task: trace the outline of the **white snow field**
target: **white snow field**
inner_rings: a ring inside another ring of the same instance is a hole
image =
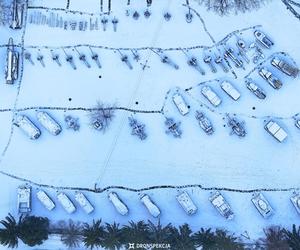
[[[0,87],[0,143],[1,197],[0,216],[4,216],[9,212],[16,214],[16,187],[23,182],[31,183],[34,189],[33,214],[43,215],[55,220],[71,218],[75,220],[90,221],[94,218],[125,223],[130,220],[148,220],[150,216],[139,200],[138,193],[148,193],[161,209],[161,219],[163,223],[171,222],[176,225],[187,222],[196,230],[202,227],[223,227],[240,235],[247,231],[252,240],[262,235],[264,227],[274,224],[288,226],[299,221],[299,216],[289,200],[293,191],[299,189],[300,131],[294,125],[299,109],[300,101],[299,97],[300,89],[299,78],[294,79],[283,74],[270,64],[272,57],[277,55],[295,65],[300,64],[300,29],[299,20],[292,15],[280,1],[273,0],[255,12],[221,17],[199,5],[194,1],[190,1],[194,20],[189,24],[184,20],[188,9],[180,0],[155,1],[150,9],[152,14],[147,20],[142,14],[146,7],[145,1],[134,1],[128,8],[125,1],[112,1],[112,11],[108,18],[107,30],[103,31],[99,18],[99,30],[74,31],[34,24],[29,21],[38,11],[44,14],[54,13],[67,20],[87,21],[100,15],[99,0],[70,1],[69,10],[60,10],[66,7],[66,1],[33,0],[27,9],[26,27],[20,31],[13,31],[6,27],[0,27],[0,43],[6,44],[9,37],[31,54],[35,65],[26,60],[22,64],[24,73],[14,85],[5,84],[5,68],[6,46],[0,47],[1,66],[0,77],[2,83]],[[231,62],[233,72],[226,73],[216,64],[217,73],[212,73],[202,60],[205,54],[215,55],[224,50],[222,43],[234,47],[238,37],[243,38],[248,45],[255,40],[253,33],[257,29],[264,31],[276,44],[270,49],[263,49],[266,58],[258,64],[245,64],[245,70],[236,68]],[[74,202],[74,191],[78,188],[86,189],[85,194],[95,207],[95,211],[87,216],[79,206],[74,214],[68,215],[58,203],[55,195],[58,188],[67,188],[67,192]],[[89,124],[89,111],[83,110],[94,107],[98,101],[118,107],[109,129],[104,133],[94,130]],[[234,220],[229,222],[220,216],[208,200],[211,191],[220,188],[236,214]],[[26,115],[41,128],[42,136],[36,140],[31,140],[18,128],[11,124],[16,114]],[[251,193],[256,190],[262,190],[276,212],[268,221],[262,218],[251,202]],[[63,131],[57,136],[51,135],[37,123],[36,110],[45,110],[62,125]],[[188,217],[176,201],[175,196],[181,185],[191,195],[199,210],[194,216]],[[117,192],[130,209],[129,215],[123,217],[116,212],[106,197],[108,189]],[[277,121],[288,134],[287,140],[279,144],[264,128],[265,123],[271,118]],[[277,91],[258,75],[259,66],[267,66],[283,83],[283,87]],[[49,213],[37,200],[34,193],[41,184],[58,206]],[[127,119],[132,115],[146,125],[147,139],[142,141],[132,135]],[[247,134],[243,139],[231,133],[226,121],[226,113],[245,123]],[[216,132],[209,136],[204,133],[195,118],[196,110],[203,111],[212,122]],[[166,116],[181,122],[182,136],[177,138],[165,133],[166,128],[164,124]],[[246,88],[245,79],[247,75],[264,89],[267,95],[266,100],[260,100]],[[201,94],[200,90],[203,85],[210,86],[222,100],[222,104],[215,108]],[[190,107],[190,113],[182,117],[172,100],[172,96],[177,90]],[[230,81],[241,94],[239,101],[232,100],[219,86],[224,79]],[[78,117],[81,126],[78,132],[65,129],[64,117],[68,114]],[[160,62],[160,57],[149,48],[159,48],[179,66],[178,70]],[[187,54],[196,57],[206,73],[204,76],[187,64]],[[91,58],[89,46],[94,52],[98,53],[102,68],[98,68]],[[79,60],[77,50],[85,54],[92,67],[88,68]],[[73,55],[77,71],[73,69],[65,60],[65,52]],[[52,61],[50,50],[60,55],[61,67]],[[131,71],[122,60],[119,52],[127,56],[133,67]],[[118,18],[117,32],[113,31],[111,20],[114,16]],[[36,59],[38,53],[44,56],[45,68]],[[141,14],[138,20],[132,19],[132,13],[136,10]],[[169,21],[165,21],[163,14],[168,11],[172,16]],[[133,52],[140,54],[139,62],[134,61]],[[125,15],[126,8],[131,12],[129,17]],[[89,192],[96,188],[100,193]],[[140,191],[149,187],[154,187],[147,191]]]

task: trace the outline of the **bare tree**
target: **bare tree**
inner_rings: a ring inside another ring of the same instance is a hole
[[[114,105],[110,106],[102,103],[103,102],[98,102],[95,108],[91,111],[90,116],[90,124],[94,129],[105,132],[109,126],[114,116],[115,111],[115,107]]]

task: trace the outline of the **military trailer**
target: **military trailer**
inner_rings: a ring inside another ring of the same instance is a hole
[[[89,214],[94,211],[94,208],[84,194],[80,192],[75,192],[75,199],[78,203],[83,209],[87,214]]]
[[[282,127],[275,122],[276,121],[270,120],[264,127],[266,131],[274,137],[277,141],[282,142],[287,138],[287,134]]]
[[[295,208],[299,215],[300,213],[300,197],[299,193],[294,193],[292,197],[290,199]]]
[[[231,128],[231,134],[235,134],[240,137],[244,137],[246,136],[246,132],[244,123],[243,121],[239,121],[235,118],[231,118],[227,113],[227,122],[228,126]]]
[[[297,77],[299,73],[299,69],[290,64],[284,60],[277,57],[274,57],[271,62],[271,64],[282,72],[289,76],[296,78]]]
[[[264,218],[268,218],[269,217],[274,213],[273,208],[272,208],[267,200],[262,193],[255,193],[252,198],[251,200],[254,205],[259,212]]]
[[[19,186],[17,190],[17,208],[19,213],[24,214],[31,212],[31,187],[26,185],[21,185],[23,186]]]
[[[257,85],[257,84],[250,80],[246,82],[246,85],[249,90],[257,97],[260,99],[264,99],[266,98],[266,94],[264,90]]]
[[[220,105],[221,104],[221,100],[213,90],[208,86],[204,86],[201,90],[202,95],[213,105],[216,107]]]
[[[110,192],[108,195],[108,199],[110,200],[117,211],[119,213],[122,215],[127,215],[129,211],[128,208],[119,197],[116,192]]]
[[[275,89],[280,89],[282,86],[282,82],[276,77],[266,68],[264,67],[259,70],[259,75],[265,80]]]
[[[11,38],[9,38],[7,50],[6,66],[5,73],[6,84],[13,84],[15,80],[19,79],[18,78],[19,60],[19,53],[16,51],[14,49],[13,39]]]
[[[173,95],[173,99],[172,97],[174,103],[179,111],[183,116],[189,113],[189,107],[186,103],[182,96],[179,94],[177,93]]]
[[[227,81],[223,81],[220,85],[221,87],[227,95],[231,97],[232,99],[236,101],[240,98],[241,94],[239,92],[232,84]]]
[[[55,136],[59,134],[62,130],[61,126],[47,113],[43,111],[38,111],[36,114],[38,120],[45,129],[50,133]]]
[[[75,213],[76,208],[73,203],[68,196],[64,193],[61,192],[57,194],[57,198],[60,203],[67,213],[72,214],[74,211]]]
[[[35,140],[33,139],[37,139],[40,137],[41,133],[38,127],[34,125],[34,123],[26,116],[22,115],[18,115],[15,120],[14,122],[14,126],[15,125],[21,129],[30,139]]]
[[[18,2],[18,0],[13,0],[13,7],[12,11],[11,20],[10,28],[13,29],[21,29],[23,24],[23,20],[24,4]]]
[[[212,204],[222,216],[228,220],[230,220],[234,218],[234,214],[230,206],[223,196],[220,192],[217,191],[209,197],[209,199]]]
[[[54,209],[55,207],[55,205],[51,198],[42,190],[39,190],[36,194],[36,195],[38,199],[43,205],[44,207],[50,211]]]
[[[199,111],[196,111],[196,115],[195,116],[198,121],[200,126],[206,134],[210,135],[213,134],[214,130],[213,126],[210,120],[206,117],[204,113]]]
[[[157,218],[160,214],[161,213],[160,210],[155,203],[151,200],[149,196],[145,194],[146,195],[142,195],[140,199],[141,201],[145,206],[149,212],[153,217]]]
[[[190,197],[187,192],[184,191],[176,196],[176,198],[179,203],[184,210],[188,215],[192,215],[196,213],[197,212],[197,208],[196,206]]]

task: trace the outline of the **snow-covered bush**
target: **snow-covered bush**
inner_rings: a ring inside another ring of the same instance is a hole
[[[11,19],[11,7],[7,5],[6,4],[4,1],[0,1],[0,26],[8,25]]]

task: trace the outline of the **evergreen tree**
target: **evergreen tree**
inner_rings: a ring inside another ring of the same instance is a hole
[[[82,228],[80,223],[75,223],[71,220],[70,219],[68,225],[64,226],[62,229],[61,236],[61,240],[66,247],[71,248],[79,247],[80,244],[82,240]]]
[[[172,243],[171,245],[172,249],[177,250],[194,250],[196,249],[192,238],[192,232],[188,224],[184,224],[181,226],[179,226],[179,229],[173,227],[171,231],[172,233]]]
[[[216,240],[215,233],[211,232],[211,228],[204,230],[206,229],[201,228],[200,231],[196,232],[192,237],[193,237],[194,243],[197,248],[201,248],[204,250],[208,250],[213,249],[216,245]]]
[[[286,230],[288,229],[283,229],[283,231],[286,236],[286,238],[287,242],[291,249],[296,250],[300,249],[300,227],[296,228],[296,225],[293,225],[292,230],[293,231]]]
[[[107,248],[105,249],[116,250],[121,248],[123,243],[122,240],[122,231],[118,224],[115,223],[111,224],[106,223],[103,239],[103,247]]]
[[[149,242],[148,238],[149,230],[149,226],[144,221],[140,221],[136,223],[132,221],[128,223],[130,224],[125,226],[122,229],[122,234],[123,242],[126,243],[144,243],[144,244]]]
[[[0,221],[0,224],[5,228],[0,228],[0,243],[3,245],[8,247],[9,248],[14,248],[18,247],[18,225],[14,217],[11,214],[7,214],[9,215],[5,217],[5,219]]]
[[[83,242],[85,246],[86,247],[92,249],[95,247],[99,247],[102,246],[104,233],[104,228],[101,224],[101,220],[94,221],[94,219],[92,225],[90,225],[87,223],[84,224],[83,231],[82,230],[83,236]]]

